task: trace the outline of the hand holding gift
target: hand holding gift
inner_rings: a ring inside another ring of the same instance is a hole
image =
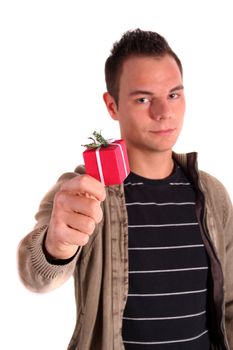
[[[93,142],[84,146],[88,148],[83,153],[84,161],[86,169],[86,173],[92,176],[106,185],[121,184],[128,175],[130,170],[129,171],[129,166],[125,142],[123,139],[113,141],[104,139],[100,133],[94,132],[93,135],[95,137],[89,137]]]
[[[83,175],[78,175],[62,183],[60,189],[55,195],[51,217],[45,241],[45,250],[49,256],[58,259],[69,259],[75,254],[79,246],[84,246],[88,241],[94,231],[95,227],[102,219],[103,214],[101,207],[101,203],[105,198],[105,189],[104,185],[91,176],[85,174]]]
[[[78,176],[64,182],[59,190],[55,195],[53,208],[45,242],[45,249],[50,257],[57,259],[69,259],[75,254],[79,246],[86,245],[96,226],[101,220],[103,215],[100,203],[105,199],[105,190],[104,185],[110,185],[122,183],[129,173],[129,167],[125,144],[124,140],[110,141],[103,138],[101,134],[94,132],[91,144],[85,145],[88,149],[83,153],[87,174]]]

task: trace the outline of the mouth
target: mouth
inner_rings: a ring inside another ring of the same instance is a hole
[[[172,129],[173,128],[169,128],[167,129],[151,130],[149,132],[156,135],[169,135],[174,132],[175,129],[174,128]]]

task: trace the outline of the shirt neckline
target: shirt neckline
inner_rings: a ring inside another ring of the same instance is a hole
[[[174,166],[172,171],[170,175],[162,179],[152,179],[141,176],[131,171],[128,176],[125,180],[124,183],[129,183],[127,182],[136,183],[141,183],[151,185],[167,184],[171,182],[173,182],[177,179],[179,171],[179,167],[176,162],[174,162]]]

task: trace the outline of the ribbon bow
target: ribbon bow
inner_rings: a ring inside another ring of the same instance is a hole
[[[92,137],[87,138],[93,141],[93,142],[88,144],[82,145],[85,147],[89,149],[95,149],[101,147],[107,147],[111,142],[111,140],[106,140],[101,134],[101,132],[99,133],[95,131],[94,131],[92,135],[94,136]]]

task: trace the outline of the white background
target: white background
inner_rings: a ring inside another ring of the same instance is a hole
[[[47,350],[65,350],[68,343],[75,323],[75,310],[72,279],[65,285],[53,292],[41,295],[34,294],[26,290],[19,280],[16,265],[16,252],[19,241],[34,226],[34,216],[40,200],[61,173],[73,170],[82,160],[83,143],[93,130],[102,130],[103,135],[110,138],[119,136],[117,123],[111,120],[106,111],[102,98],[105,87],[103,70],[105,60],[114,41],[119,39],[125,30],[138,28],[156,31],[165,36],[174,50],[181,58],[184,68],[184,80],[187,102],[186,119],[183,132],[174,150],[182,152],[195,150],[199,152],[199,166],[217,177],[224,183],[233,199],[232,168],[232,104],[233,59],[232,38],[233,31],[231,1],[143,0],[105,0],[100,1],[22,0],[18,1],[6,0],[0,3],[0,136],[1,170],[0,174],[1,236],[0,264],[1,268],[0,303],[1,332],[0,349]]]

